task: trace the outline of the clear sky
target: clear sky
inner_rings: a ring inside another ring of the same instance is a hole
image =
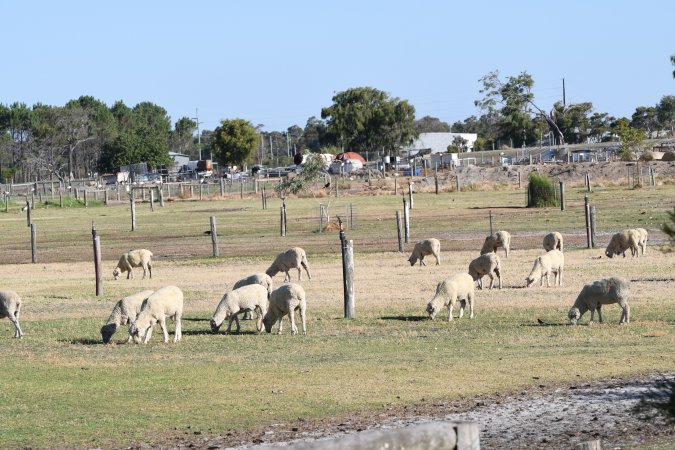
[[[429,115],[451,124],[478,113],[472,102],[480,97],[478,78],[496,69],[504,76],[528,72],[535,78],[535,103],[547,110],[562,97],[562,82],[565,78],[567,103],[590,101],[598,112],[630,117],[637,106],[655,106],[664,95],[675,95],[675,88],[669,56],[675,53],[675,0],[611,1],[428,1],[370,0],[309,1],[301,0],[191,1],[125,0],[103,1],[2,0],[1,5],[0,40],[3,49],[0,67],[0,103],[41,103],[59,106],[82,95],[91,95],[110,106],[119,99],[130,107],[147,100],[165,108],[173,121],[198,114],[201,129],[215,129],[222,119],[244,118],[268,131],[283,131],[294,124],[303,127],[311,116],[320,117],[322,107],[331,106],[334,93],[355,87],[371,86],[413,104],[417,118]]]

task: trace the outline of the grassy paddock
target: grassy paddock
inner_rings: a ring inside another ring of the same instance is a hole
[[[459,398],[576,381],[673,369],[675,317],[672,306],[674,253],[662,254],[650,246],[645,258],[597,258],[603,251],[567,247],[563,288],[522,288],[545,232],[557,229],[567,236],[577,227],[580,194],[572,194],[567,211],[517,209],[513,192],[472,192],[438,197],[428,194],[416,196],[413,224],[430,236],[442,232],[442,266],[409,267],[406,254],[382,251],[394,247],[388,218],[401,200],[382,197],[356,197],[361,219],[347,237],[355,241],[357,319],[342,320],[341,268],[337,233],[317,233],[307,228],[282,239],[275,234],[278,209],[262,211],[250,201],[172,202],[165,208],[139,213],[139,232],[129,233],[127,212],[122,206],[38,211],[35,215],[54,236],[45,243],[52,258],[38,264],[0,264],[1,286],[19,291],[24,299],[22,323],[26,337],[12,340],[12,325],[6,320],[0,321],[0,347],[3,351],[0,442],[6,447],[66,447],[121,446],[133,440],[150,440],[159,434],[225,433],[232,429],[287,423],[302,418],[381,410],[391,405]],[[211,335],[208,320],[225,289],[238,279],[266,268],[271,254],[307,240],[313,279],[302,283],[308,293],[308,335],[292,337],[287,322],[284,336],[254,334],[252,322],[242,322],[242,335]],[[476,223],[475,207],[483,217],[491,205],[502,203],[513,208],[507,215],[494,208],[496,227],[515,231],[511,258],[502,257],[505,289],[477,292],[476,319],[445,322],[442,314],[434,321],[427,320],[423,311],[441,278],[465,270],[483,240],[485,223]],[[99,330],[117,299],[132,292],[176,283],[186,292],[183,341],[177,345],[160,343],[159,328],[148,346],[125,345],[125,329],[115,334],[116,345],[101,345]],[[620,310],[616,305],[605,308],[606,323],[587,327],[588,313],[578,327],[565,326],[567,312],[584,282],[613,274],[633,279],[632,324],[619,327]],[[650,191],[593,192],[594,203],[607,211],[626,214],[607,231],[658,220],[673,197],[645,197]],[[151,247],[158,256],[152,280],[112,281],[111,271],[119,251],[131,245]],[[95,298],[90,229],[92,216],[104,241],[104,297]],[[25,218],[0,215],[4,249],[25,233]],[[221,258],[209,258],[210,238],[201,234],[214,214],[221,228]],[[305,199],[288,202],[305,217],[311,216],[316,201]],[[611,206],[619,193],[627,195],[625,207]],[[470,243],[470,251],[453,244],[456,235]]]

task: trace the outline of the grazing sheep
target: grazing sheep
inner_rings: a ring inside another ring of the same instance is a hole
[[[144,249],[136,249],[123,254],[120,258],[116,268],[113,271],[113,276],[116,281],[123,272],[128,272],[127,279],[133,279],[132,267],[142,267],[144,272],[143,280],[149,272],[149,278],[152,278],[152,263],[151,259],[153,255],[151,251]]]
[[[594,281],[584,286],[571,309],[569,310],[568,317],[571,325],[576,325],[578,321],[585,312],[591,310],[591,316],[589,324],[593,324],[595,311],[597,310],[599,317],[599,322],[603,322],[601,310],[601,306],[614,303],[618,303],[622,309],[622,313],[620,321],[621,324],[628,324],[630,317],[630,309],[627,302],[630,292],[630,282],[624,278],[616,276],[608,278]]]
[[[164,342],[168,343],[168,335],[166,321],[167,316],[173,319],[175,326],[174,342],[180,341],[182,336],[181,327],[181,321],[183,310],[183,292],[177,286],[166,286],[156,291],[143,302],[142,308],[135,321],[130,324],[129,329],[129,333],[135,343],[139,343],[144,335],[146,340],[142,341],[147,344],[151,336],[153,327],[158,321],[164,336]]]
[[[648,237],[648,233],[646,229],[642,228],[636,228],[635,230],[637,231],[640,237],[639,242],[638,240],[638,245],[641,250],[641,255],[644,256],[646,252],[646,248]]]
[[[21,304],[21,298],[15,291],[9,290],[0,290],[0,319],[7,317],[14,325],[15,329],[14,338],[23,338],[23,333],[19,323],[19,319]]]
[[[553,273],[555,277],[554,280],[554,285],[562,286],[562,280],[564,265],[564,256],[561,250],[553,249],[535,259],[532,270],[526,279],[527,287],[530,287],[538,278],[540,281],[540,286],[543,286],[544,278],[545,276],[546,278],[547,287],[550,287],[550,274]]]
[[[266,270],[266,274],[272,277],[278,273],[283,271],[286,275],[283,282],[290,282],[291,278],[288,271],[293,268],[297,268],[300,282],[301,278],[301,266],[305,269],[309,279],[311,279],[306,253],[301,247],[293,247],[278,255],[270,267]]]
[[[418,259],[421,266],[426,265],[423,260],[426,255],[433,255],[436,260],[436,265],[440,265],[440,240],[433,238],[418,241],[414,247],[411,255],[408,260],[413,267]]]
[[[615,254],[622,254],[624,258],[626,250],[630,249],[632,256],[639,257],[638,248],[640,240],[640,233],[633,229],[628,229],[613,235],[606,249],[605,255],[611,259]]]
[[[267,306],[270,295],[268,289],[258,284],[253,284],[240,287],[224,294],[215,311],[210,321],[211,330],[215,333],[218,331],[224,320],[229,318],[227,333],[231,332],[232,321],[236,321],[237,333],[240,331],[240,324],[237,315],[246,311],[251,311],[256,310],[258,317],[256,327],[259,333],[262,329],[262,317],[267,311]]]
[[[293,335],[297,334],[298,330],[295,322],[294,311],[299,309],[301,318],[303,335],[306,335],[306,298],[304,289],[299,284],[291,283],[282,286],[273,291],[270,297],[269,308],[263,319],[264,326],[267,333],[271,332],[272,327],[277,320],[279,324],[277,335],[282,333],[282,324],[283,316],[289,315],[291,326],[291,330]]]
[[[468,271],[469,275],[471,275],[474,281],[478,281],[479,288],[482,289],[482,277],[487,274],[490,278],[490,289],[492,289],[494,282],[494,277],[493,272],[498,278],[500,290],[502,286],[501,269],[501,265],[499,257],[494,253],[487,253],[476,258],[470,263]]]
[[[135,321],[141,310],[143,301],[149,297],[155,291],[149,290],[145,290],[140,292],[123,298],[116,303],[105,325],[102,326],[100,331],[102,336],[103,343],[109,343],[113,334],[114,334],[119,326],[123,325],[127,325]],[[133,341],[130,334],[127,342]]]
[[[460,300],[460,307],[459,318],[463,317],[466,304],[468,302],[470,313],[470,319],[474,319],[474,278],[470,275],[465,273],[462,273],[451,276],[438,284],[433,299],[428,303],[426,311],[432,321],[439,311],[444,307],[448,307],[448,322],[453,320],[452,313],[456,302]]]
[[[234,284],[233,289],[236,289],[245,285],[258,284],[268,289],[270,295],[273,289],[273,281],[271,277],[265,273],[257,273],[245,278],[238,281]],[[252,319],[250,311],[246,311],[243,316],[243,320],[250,320]]]
[[[511,235],[506,231],[499,231],[494,234],[490,236],[486,237],[485,241],[481,250],[480,254],[483,255],[491,252],[496,253],[499,247],[503,247],[507,258],[509,254],[510,250],[510,245]]]
[[[546,235],[543,240],[543,247],[547,252],[554,249],[560,250],[562,253],[563,249],[563,239],[562,235],[558,232],[553,232]]]

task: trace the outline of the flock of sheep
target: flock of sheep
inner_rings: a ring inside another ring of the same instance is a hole
[[[297,269],[300,282],[303,268],[311,281],[311,276],[305,251],[299,247],[293,247],[278,255],[266,272],[254,274],[235,283],[232,290],[222,297],[210,321],[212,332],[217,333],[224,321],[228,320],[227,333],[231,332],[232,323],[236,322],[236,332],[240,331],[239,314],[253,312],[257,313],[256,330],[271,332],[273,325],[278,322],[278,334],[282,333],[282,318],[289,315],[292,335],[298,333],[294,312],[298,310],[301,318],[302,332],[306,335],[306,298],[304,290],[300,284],[290,282],[290,269]],[[103,342],[107,344],[120,326],[128,326],[128,342],[149,342],[155,324],[159,323],[165,342],[169,341],[166,319],[171,318],[175,324],[174,343],[181,340],[181,320],[183,312],[183,293],[179,287],[165,286],[156,291],[146,290],[123,298],[115,304],[108,320],[100,330]],[[469,305],[469,318],[474,319],[474,285],[482,289],[482,279],[486,274],[490,279],[489,289],[493,289],[495,276],[502,288],[501,262],[496,249],[503,248],[507,259],[510,251],[511,235],[503,230],[486,238],[479,256],[470,262],[467,273],[458,273],[438,283],[434,296],[425,309],[432,320],[444,308],[448,308],[448,321],[453,320],[453,310],[459,302],[459,318],[463,317],[465,306]],[[584,286],[568,314],[569,322],[574,326],[584,313],[590,310],[593,324],[596,310],[602,323],[601,305],[617,303],[622,309],[621,323],[629,324],[630,310],[627,301],[630,291],[630,282],[622,277],[616,276],[590,282]],[[530,286],[538,280],[550,287],[550,276],[554,275],[554,285],[562,286],[564,265],[563,240],[561,233],[555,232],[544,236],[543,245],[546,253],[535,258],[532,270],[526,278],[526,287]],[[628,249],[635,258],[645,254],[648,232],[642,228],[621,231],[613,235],[605,251],[606,256],[624,255]],[[143,278],[152,276],[152,251],[139,249],[122,254],[112,276],[117,279],[126,271],[128,279],[133,278],[132,268],[143,268]],[[15,291],[0,289],[0,318],[8,318],[15,326],[15,338],[24,337],[19,322],[21,298]],[[411,265],[424,265],[424,256],[433,255],[440,265],[440,241],[433,238],[417,242],[408,260]],[[272,277],[281,272],[285,272],[284,284],[274,290]]]
[[[443,308],[448,308],[448,321],[453,320],[453,312],[455,305],[459,303],[459,318],[463,317],[465,309],[468,303],[470,319],[474,319],[474,289],[476,282],[482,290],[482,277],[489,275],[491,290],[496,276],[499,288],[502,288],[501,262],[497,252],[497,248],[503,248],[507,259],[510,251],[511,237],[507,231],[499,231],[486,238],[479,256],[469,263],[468,273],[459,273],[449,277],[438,284],[433,298],[427,305],[426,311],[432,321]],[[590,323],[593,323],[597,311],[600,323],[603,321],[601,309],[602,305],[617,303],[622,309],[620,324],[629,324],[630,310],[627,300],[630,294],[630,282],[622,277],[615,276],[586,283],[568,313],[569,324],[575,325],[586,311],[591,311]],[[531,287],[538,279],[541,287],[545,281],[550,288],[550,276],[554,276],[554,285],[562,286],[564,265],[563,238],[560,233],[554,232],[544,236],[543,246],[547,253],[536,257],[531,272],[526,278],[526,287]],[[648,232],[642,228],[621,231],[612,236],[604,254],[611,258],[618,253],[624,256],[627,249],[635,258],[645,254]],[[418,261],[423,266],[425,256],[434,255],[436,264],[440,264],[440,243],[438,239],[432,238],[416,242],[409,260],[412,266]]]

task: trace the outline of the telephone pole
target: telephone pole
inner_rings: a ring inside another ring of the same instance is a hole
[[[199,125],[205,122],[200,122],[198,116],[198,108],[196,108],[196,117],[192,118],[192,119],[196,121],[197,127],[198,138],[199,156],[199,160],[202,160],[202,155],[201,138],[200,129]]]

